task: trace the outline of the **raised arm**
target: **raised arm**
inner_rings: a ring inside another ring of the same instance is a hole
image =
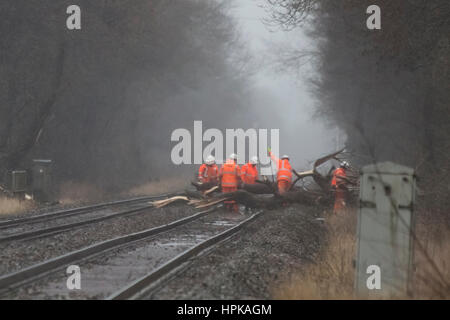
[[[270,150],[269,148],[269,155],[272,160],[279,166],[280,159],[275,156]]]

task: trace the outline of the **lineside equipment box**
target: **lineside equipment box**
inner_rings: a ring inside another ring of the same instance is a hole
[[[38,201],[42,201],[44,202],[51,201],[52,197],[53,190],[52,179],[52,160],[33,160],[33,165],[31,170],[32,174],[32,185],[33,197]]]
[[[357,294],[361,296],[373,296],[382,298],[403,297],[410,289],[411,266],[413,257],[414,207],[415,197],[415,175],[413,169],[389,162],[366,166],[362,170],[360,193],[360,206],[358,216],[358,237],[356,283]]]
[[[7,174],[7,187],[10,192],[15,193],[19,193],[26,192],[28,186],[27,171],[21,170],[12,170],[14,171],[9,171]]]

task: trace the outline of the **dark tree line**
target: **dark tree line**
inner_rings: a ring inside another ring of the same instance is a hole
[[[450,176],[450,83],[449,68],[450,2],[443,0],[381,0],[377,2],[361,0],[268,0],[272,11],[272,22],[287,28],[306,28],[317,43],[317,50],[314,54],[318,75],[311,80],[318,100],[318,113],[345,131],[348,137],[347,145],[350,150],[363,157],[353,159],[361,164],[368,162],[390,160],[417,168],[420,191],[430,203],[442,205],[444,212],[450,204],[448,197]],[[366,26],[366,8],[374,3],[381,8],[381,30],[368,30]],[[302,57],[301,52],[293,52],[291,57]]]
[[[112,188],[122,188],[170,173],[170,133],[175,128],[191,126],[196,119],[204,120],[209,127],[226,127],[245,102],[246,81],[241,72],[243,62],[238,59],[239,41],[230,18],[227,14],[227,1],[172,0],[139,0],[77,1],[82,13],[82,30],[70,31],[66,28],[66,8],[73,3],[69,1],[9,0],[0,2],[0,166],[2,177],[7,169],[27,168],[32,158],[48,158],[54,160],[57,180],[87,181]]]

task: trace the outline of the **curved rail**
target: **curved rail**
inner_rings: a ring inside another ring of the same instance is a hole
[[[260,211],[237,225],[217,235],[212,237],[185,251],[169,261],[143,277],[135,281],[128,286],[122,289],[108,297],[109,300],[138,299],[144,293],[147,291],[148,287],[179,267],[191,258],[208,249],[212,249],[220,243],[228,239],[247,225],[262,215],[263,211]]]
[[[151,204],[143,207],[121,211],[119,212],[91,219],[84,220],[76,222],[63,224],[58,226],[51,227],[17,233],[5,236],[0,238],[0,243],[8,242],[15,240],[24,240],[37,238],[42,237],[49,236],[66,231],[74,229],[78,227],[99,222],[115,218],[129,215],[133,214],[149,209],[154,208]]]
[[[85,248],[60,256],[12,273],[0,277],[0,290],[3,291],[17,287],[40,278],[51,272],[68,264],[105,253],[107,251],[133,243],[159,234],[196,220],[216,210],[216,207],[208,210],[200,212],[182,219],[177,220],[165,225],[159,226],[139,232],[123,236],[113,239],[101,242]]]
[[[119,212],[107,214],[103,216],[70,223],[62,224],[57,226],[27,231],[23,231],[14,233],[0,237],[0,243],[2,243],[17,240],[24,240],[37,238],[56,234],[82,226],[133,214],[149,209],[154,207],[150,205],[141,207],[125,210]],[[12,228],[23,225],[27,225],[30,223],[39,223],[47,221],[70,217],[75,215],[91,213],[95,212],[99,209],[106,208],[112,206],[128,204],[134,204],[169,196],[165,194],[163,195],[136,198],[125,200],[111,202],[85,207],[78,208],[46,214],[42,219],[33,219],[41,217],[34,217],[22,219],[14,225],[8,225],[9,228]]]
[[[160,195],[140,197],[129,199],[115,201],[102,203],[89,206],[85,206],[81,207],[64,210],[57,211],[25,218],[14,219],[2,221],[0,221],[0,229],[11,227],[15,227],[24,224],[39,222],[43,222],[55,219],[55,218],[68,217],[73,215],[92,212],[92,211],[118,205],[142,202],[166,197],[173,195],[177,193],[168,193]]]

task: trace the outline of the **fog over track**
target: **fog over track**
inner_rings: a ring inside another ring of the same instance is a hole
[[[307,66],[303,77],[274,70],[270,61],[273,47],[281,49],[289,41],[300,47],[309,46],[303,34],[293,34],[290,40],[282,33],[271,33],[261,21],[265,14],[254,1],[213,1],[201,2],[190,0],[136,2],[129,0],[104,4],[83,0],[77,3],[82,13],[82,30],[66,31],[64,3],[18,0],[1,2],[0,7],[5,17],[0,23],[0,30],[16,30],[14,37],[1,37],[0,46],[4,53],[2,78],[8,85],[0,86],[0,175],[7,170],[29,168],[32,159],[52,159],[56,189],[65,183],[78,183],[95,187],[106,193],[116,193],[141,184],[181,175],[191,177],[195,167],[187,165],[176,166],[171,161],[171,133],[178,128],[192,129],[195,120],[202,120],[205,128],[227,129],[272,128],[280,129],[281,153],[290,153],[297,167],[303,167],[312,159],[335,148],[332,137],[322,123],[311,121],[314,105],[304,83],[313,69]]]
[[[302,66],[297,70],[289,70],[281,68],[280,54],[288,50],[309,51],[314,49],[315,43],[301,29],[286,33],[279,29],[268,26],[265,22],[270,16],[263,6],[267,7],[267,0],[257,1],[236,1],[231,12],[237,22],[238,28],[252,58],[249,64],[249,72],[251,76],[250,107],[251,113],[249,127],[280,128],[280,154],[288,153],[292,158],[293,164],[299,169],[308,168],[309,162],[331,151],[339,149],[345,141],[343,135],[340,141],[335,141],[340,131],[315,116],[315,98],[309,88],[309,82],[317,73],[311,60],[302,61]]]

